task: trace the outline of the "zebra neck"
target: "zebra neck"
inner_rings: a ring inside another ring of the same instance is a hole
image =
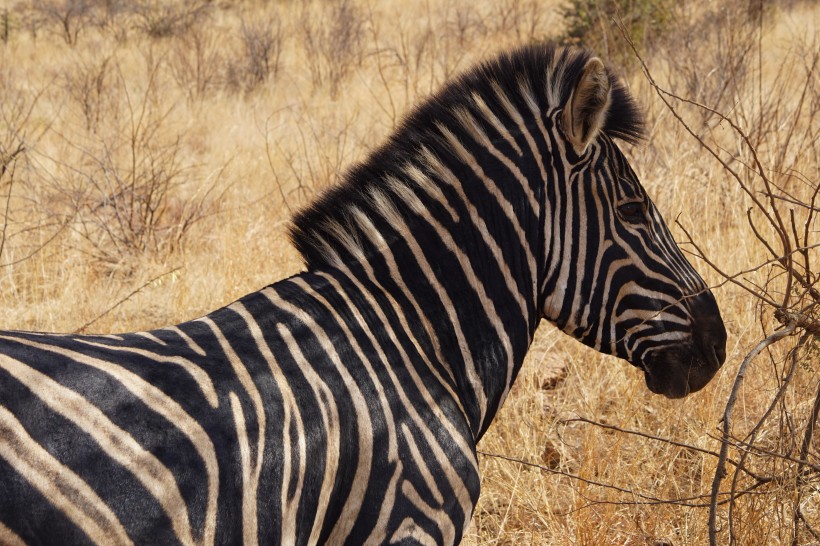
[[[295,218],[291,230],[292,240],[310,268],[361,268],[399,302],[404,302],[405,312],[418,317],[419,328],[412,335],[428,338],[435,351],[424,356],[440,368],[458,397],[476,438],[484,432],[507,394],[521,365],[540,316],[537,295],[544,244],[543,182],[550,170],[552,144],[548,138],[551,121],[539,118],[536,127],[530,127],[520,115],[508,117],[509,127],[496,118],[494,128],[503,133],[500,141],[478,136],[477,118],[461,108],[454,123],[406,135],[411,145],[399,147],[396,141],[348,174],[347,182],[329,192]],[[481,145],[469,147],[478,138]]]
[[[507,218],[497,218],[498,203],[476,205],[446,195],[440,186],[430,184],[400,187],[395,180],[391,182],[393,199],[375,197],[372,202],[379,203],[377,210],[355,210],[352,215],[358,229],[335,232],[336,241],[346,241],[342,248],[335,249],[335,267],[346,272],[364,285],[370,300],[390,307],[400,319],[402,326],[413,339],[422,359],[420,374],[428,381],[441,383],[456,398],[477,440],[482,435],[505,398],[520,367],[537,323],[535,287],[530,271],[534,258],[528,253],[513,258],[508,248],[525,248]]]

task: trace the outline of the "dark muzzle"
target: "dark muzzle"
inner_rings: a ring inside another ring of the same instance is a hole
[[[644,365],[647,386],[651,391],[672,398],[681,398],[704,387],[712,378],[725,361],[727,333],[716,302],[711,293],[706,292],[691,300],[689,307],[692,318],[692,337],[688,341],[660,348],[646,355]]]

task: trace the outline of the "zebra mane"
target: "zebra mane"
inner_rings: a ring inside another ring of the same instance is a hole
[[[387,140],[361,163],[353,166],[342,177],[342,182],[326,191],[313,203],[295,215],[289,228],[290,239],[308,267],[328,263],[332,265],[339,261],[339,252],[363,256],[362,236],[379,238],[379,229],[373,225],[386,218],[400,221],[400,210],[417,207],[419,203],[412,188],[419,180],[419,171],[425,164],[425,158],[444,152],[441,128],[459,126],[458,113],[476,107],[477,99],[494,110],[503,111],[504,105],[498,100],[498,89],[503,92],[520,112],[531,112],[534,100],[537,111],[542,113],[564,106],[570,98],[577,81],[592,53],[580,48],[542,44],[523,47],[485,62],[456,78],[413,110]],[[636,103],[615,73],[608,68],[612,99],[602,131],[609,136],[633,143],[643,138],[643,118]]]

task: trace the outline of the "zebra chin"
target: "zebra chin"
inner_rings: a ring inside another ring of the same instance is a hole
[[[724,353],[720,351],[712,351],[707,358],[702,350],[693,343],[683,343],[679,345],[662,348],[652,352],[645,357],[640,367],[644,370],[646,384],[650,391],[674,399],[682,398],[701,389],[709,383],[724,362]]]

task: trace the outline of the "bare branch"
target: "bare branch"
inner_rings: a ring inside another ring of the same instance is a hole
[[[620,433],[642,437],[670,445],[705,454],[718,458],[721,455],[717,452],[667,438],[653,435],[640,431],[632,430],[610,425],[582,417],[577,417],[562,421],[562,423],[580,422],[590,424],[597,427],[618,432]],[[756,480],[762,483],[772,481],[773,478],[766,476],[761,476],[743,467],[737,462],[731,459],[727,458],[727,462],[737,467]]]
[[[158,280],[164,277],[172,274],[183,268],[179,266],[158,275],[150,279],[132,291],[127,295],[118,301],[103,312],[93,319],[87,322],[72,332],[76,334],[85,332],[89,327],[98,321],[148,286]]]
[[[722,443],[718,463],[716,468],[712,485],[709,520],[709,527],[710,545],[717,546],[716,525],[717,506],[720,484],[727,474],[726,467],[732,419],[732,413],[738,393],[747,369],[751,361],[768,346],[793,333],[798,325],[791,323],[785,327],[768,336],[748,353],[741,364],[737,373],[734,384],[723,415],[723,430]]]

